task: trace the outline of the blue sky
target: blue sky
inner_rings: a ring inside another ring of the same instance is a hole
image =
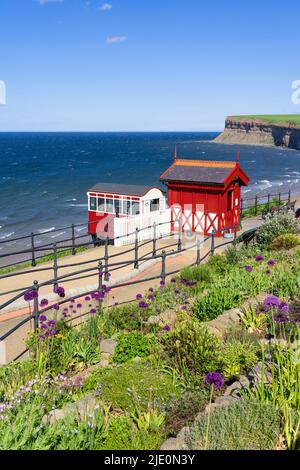
[[[281,8],[272,0],[244,2],[233,0],[224,1],[174,0],[0,0],[0,80],[5,81],[7,92],[7,104],[0,107],[0,130],[105,131],[181,131],[221,130],[227,114],[300,113],[300,107],[291,103],[292,81],[300,79],[300,63],[297,48],[300,43],[300,0],[287,0]]]

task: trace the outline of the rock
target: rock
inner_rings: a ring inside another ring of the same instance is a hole
[[[68,414],[77,413],[80,420],[84,420],[89,414],[93,414],[95,409],[96,403],[96,399],[92,393],[83,397],[79,400],[77,402],[73,403],[67,405],[61,409],[57,409],[53,410],[49,413],[43,417],[42,422],[45,424],[52,424],[56,422],[65,418]]]
[[[111,354],[107,353],[101,353],[101,362],[104,361],[109,361],[110,357],[111,359]]]
[[[161,320],[160,320],[159,316],[150,316],[147,321],[147,324],[150,325],[154,325],[159,324]]]
[[[100,367],[104,368],[109,367],[110,363],[108,359],[104,359],[100,361],[99,366]]]
[[[181,450],[182,450],[181,446],[182,444],[181,440],[176,438],[170,438],[161,446],[160,450],[170,451]]]
[[[175,311],[171,310],[167,310],[167,311],[161,314],[160,316],[161,322],[170,326],[171,327],[175,325],[177,318],[177,314]]]
[[[100,349],[101,353],[106,353],[112,355],[114,355],[117,344],[116,341],[115,341],[111,339],[105,339],[107,340],[102,340],[100,344]]]
[[[253,382],[260,383],[262,382],[262,362],[260,362],[248,372],[247,376],[249,380]],[[271,384],[272,382],[272,375],[269,369],[267,364],[265,365],[264,374],[264,383],[267,384]]]
[[[224,396],[231,396],[235,398],[237,398],[241,396],[241,390],[249,386],[250,384],[250,382],[248,378],[244,376],[242,376],[239,381],[234,382],[233,384],[228,387],[227,388],[225,392]]]

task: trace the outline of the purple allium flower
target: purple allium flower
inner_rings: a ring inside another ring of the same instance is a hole
[[[165,281],[161,280],[160,282],[160,286],[163,287],[165,287],[166,284]]]
[[[93,315],[97,314],[97,310],[96,309],[92,309],[91,308],[90,313]]]
[[[169,325],[167,323],[162,329],[162,331],[167,332],[169,332],[171,329]]]
[[[271,259],[267,262],[268,266],[274,266],[275,265],[275,261],[272,259]]]
[[[103,271],[99,272],[99,277],[102,278],[103,276],[103,272],[101,272]]]
[[[106,272],[106,279],[109,280],[111,276],[112,275],[108,272],[107,274]]]
[[[47,325],[43,323],[43,324],[40,325],[40,329],[43,330],[48,329],[48,326]]]
[[[143,295],[141,294],[137,294],[136,296],[136,300],[141,300],[143,297]]]
[[[52,308],[57,311],[60,309],[60,305],[58,304],[54,304]]]
[[[180,293],[180,289],[176,289],[174,290],[175,294],[179,294]]]
[[[85,296],[85,301],[87,301],[87,302],[91,300],[91,299],[88,295],[86,298]]]
[[[73,310],[72,313],[75,314],[78,312],[75,310]]]
[[[268,275],[272,275],[272,271],[269,269],[267,270],[266,271],[267,276]]]
[[[281,302],[279,306],[279,310],[280,310],[284,313],[288,314],[289,312],[289,306],[287,302]]]
[[[45,336],[43,335],[39,335],[39,338],[41,341],[45,340]]]
[[[258,257],[257,255],[255,259],[256,261],[257,262],[262,262],[264,259],[264,257],[260,255],[258,255]]]
[[[42,307],[46,307],[49,303],[47,299],[42,299],[40,303],[41,308]]]
[[[280,305],[280,301],[278,297],[271,295],[264,300],[264,305],[269,308],[278,308]]]
[[[171,283],[176,283],[177,282],[176,278],[172,278],[171,281]]]
[[[289,318],[286,316],[278,316],[273,320],[277,323],[287,323],[289,322]]]
[[[152,293],[154,292],[154,289],[153,288],[149,288],[149,292]]]
[[[77,303],[77,308],[80,309],[82,308],[82,304],[80,302],[78,305]]]
[[[58,287],[55,289],[55,293],[61,297],[65,297],[65,289],[62,287]]]
[[[251,265],[247,265],[245,268],[248,273],[249,271],[249,273],[253,271],[253,267]]]
[[[44,322],[47,321],[47,317],[45,315],[41,315],[39,318],[40,322]]]
[[[138,307],[143,309],[148,308],[148,306],[147,302],[143,301],[139,303],[138,306]]]
[[[131,313],[129,316],[132,318],[134,318],[135,314],[134,316],[134,313]]]
[[[153,294],[149,294],[148,296],[148,300],[152,301],[153,299],[154,301],[154,295]]]
[[[189,287],[192,287],[196,285],[197,285],[197,281],[189,281],[185,284]]]
[[[56,326],[56,321],[55,320],[52,320],[48,321],[47,325],[50,327],[52,327]]]
[[[29,302],[34,299],[33,295],[33,291],[29,291],[25,293],[24,296],[24,300],[28,302]]]
[[[220,389],[223,387],[225,382],[223,377],[220,373],[216,372],[211,372],[207,374],[204,380],[204,384],[208,386],[209,385],[213,385],[215,388]]]

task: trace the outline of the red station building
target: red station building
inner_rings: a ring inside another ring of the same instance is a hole
[[[225,228],[234,227],[240,228],[240,214],[241,186],[248,186],[249,178],[239,165],[239,154],[236,162],[191,160],[177,159],[176,150],[174,163],[164,172],[160,179],[168,188],[168,206],[172,208],[172,230],[178,230],[182,223],[182,230],[208,235],[214,231],[217,236],[223,236]]]

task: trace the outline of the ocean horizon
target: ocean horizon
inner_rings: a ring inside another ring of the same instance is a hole
[[[97,182],[155,185],[160,184],[159,177],[172,162],[176,143],[178,157],[193,159],[220,160],[235,160],[239,147],[241,152],[240,164],[250,176],[250,186],[243,189],[244,198],[257,193],[273,192],[277,194],[298,187],[300,180],[299,162],[300,152],[278,148],[227,145],[211,142],[220,132],[0,132],[0,156],[1,160],[0,177],[1,186],[0,209],[0,241],[24,235],[33,232],[42,233],[72,224],[78,224],[87,222],[87,191]],[[54,241],[57,237],[57,233],[48,236]]]

